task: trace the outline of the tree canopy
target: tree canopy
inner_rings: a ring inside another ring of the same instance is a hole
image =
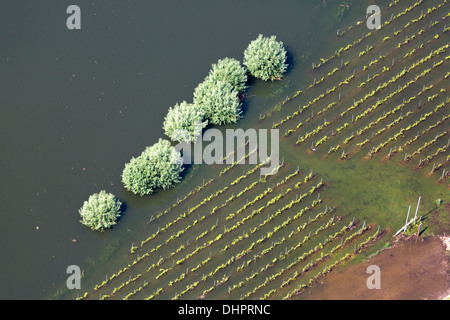
[[[220,59],[212,65],[209,74],[194,90],[192,103],[182,102],[170,107],[164,120],[163,127],[165,133],[173,142],[194,142],[208,124],[219,125],[236,123],[241,117],[241,102],[239,94],[247,89],[248,74],[264,80],[273,80],[281,77],[287,68],[286,59],[286,52],[282,42],[276,40],[276,36],[266,37],[260,34],[257,39],[252,41],[245,50],[243,63],[233,58]],[[126,189],[141,196],[152,194],[157,188],[167,189],[180,182],[180,175],[183,169],[183,157],[171,144],[168,140],[160,139],[154,145],[145,149],[138,157],[134,157],[126,164],[122,174],[122,181]]]
[[[146,148],[139,157],[134,157],[126,164],[122,174],[122,181],[126,189],[141,196],[153,193],[157,188],[167,189],[180,182],[180,175],[183,169],[182,167],[183,161],[180,152],[175,149],[168,140],[160,138],[158,142],[151,146]]]
[[[277,79],[282,77],[287,68],[286,59],[287,61],[287,54],[282,42],[280,41],[276,41],[276,36],[266,37],[260,34],[257,39],[252,41],[244,52],[244,60],[243,64],[247,67],[251,75],[264,81]]]
[[[247,88],[246,84],[248,79],[247,73],[247,69],[241,65],[239,61],[233,58],[227,58],[221,59],[215,64],[212,65],[209,75],[213,80],[217,81],[221,80],[229,83],[239,92],[243,92]]]
[[[194,104],[184,101],[170,108],[165,118],[163,126],[165,133],[172,141],[183,142],[194,142],[201,133],[203,128],[207,125],[208,121],[203,121],[204,114],[201,108],[196,107]]]
[[[122,203],[112,194],[103,190],[98,193],[92,194],[79,210],[81,217],[81,223],[97,231],[102,231],[117,224],[117,220],[120,216]]]
[[[239,99],[237,90],[229,82],[221,80],[214,80],[211,76],[207,76],[204,81],[197,86],[194,92],[194,103],[204,114],[209,123],[218,125],[225,124],[236,123],[240,117],[241,112],[240,108],[241,104]]]

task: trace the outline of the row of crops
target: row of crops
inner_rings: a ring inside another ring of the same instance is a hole
[[[329,183],[311,168],[301,168],[288,162],[279,164],[273,175],[261,176],[259,170],[266,162],[255,165],[237,165],[238,161],[231,165],[218,167],[216,176],[208,179],[161,212],[149,214],[148,233],[132,245],[124,266],[77,298],[84,299],[299,299],[305,291],[330,272],[362,254],[387,233],[379,227],[361,220],[325,197]],[[259,116],[260,124],[285,131],[281,142],[298,149],[321,155],[321,161],[344,161],[352,157],[360,157],[362,161],[396,161],[402,164],[414,163],[413,167],[433,177],[440,184],[446,179],[449,164],[448,105],[448,29],[449,1],[415,1],[397,0],[383,8],[382,15],[387,18],[379,30],[368,32],[363,19],[337,33],[342,45],[330,56],[313,65],[311,72],[311,84]]]
[[[299,294],[298,288],[293,286],[296,279],[307,279],[301,288],[306,288],[316,276],[307,272],[323,265],[329,270],[361,251],[368,242],[378,236],[380,230],[374,231],[363,223],[341,217],[336,209],[326,204],[320,196],[321,189],[326,187],[326,183],[311,171],[290,168],[287,164],[280,164],[277,174],[261,178],[257,171],[259,164],[204,198],[195,207],[190,207],[141,242],[140,246],[132,248],[133,261],[79,298],[150,299],[156,298],[175,299],[217,298],[270,298],[285,294],[289,288]],[[215,197],[214,204],[207,204],[210,197]],[[217,184],[226,175],[215,177]],[[183,202],[178,202],[177,207],[184,208]],[[234,185],[233,192],[228,189]]]
[[[430,166],[429,175],[440,172],[434,176],[437,182],[441,182],[447,177],[449,158],[448,120],[450,115],[448,111],[449,45],[447,40],[450,29],[447,25],[450,15],[449,1],[417,1],[398,14],[391,14],[391,20],[386,21],[376,33],[367,33],[350,43],[342,46],[330,59],[323,59],[314,69],[320,81],[314,81],[306,90],[311,98],[306,102],[298,97],[298,93],[283,102],[283,108],[286,112],[294,107],[294,111],[272,124],[273,128],[284,128],[287,139],[295,140],[295,145],[311,143],[311,152],[322,152],[326,158],[338,157],[339,161],[358,155],[365,159],[371,159],[379,155],[385,160],[390,160],[399,155],[400,162],[404,163],[416,159],[416,168],[425,168]],[[338,58],[342,61],[333,67],[332,62]]]

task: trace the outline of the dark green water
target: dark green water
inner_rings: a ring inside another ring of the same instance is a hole
[[[142,230],[151,213],[164,209],[179,196],[183,196],[211,172],[202,167],[199,175],[190,170],[182,184],[175,189],[143,198],[133,196],[122,188],[120,175],[126,162],[163,136],[162,123],[168,108],[181,100],[191,101],[194,88],[206,76],[212,63],[223,57],[233,57],[242,61],[243,51],[258,34],[275,35],[284,43],[289,53],[289,69],[284,81],[272,83],[252,81],[245,104],[246,116],[238,125],[244,127],[253,121],[258,115],[307,83],[304,72],[318,56],[327,56],[339,22],[339,1],[290,1],[78,1],[81,11],[81,30],[67,30],[66,25],[68,1],[8,1],[0,3],[0,65],[1,147],[0,172],[2,178],[0,198],[0,298],[40,299],[52,296],[67,277],[66,268],[73,263],[103,278],[103,267],[109,256],[125,250]],[[78,209],[89,195],[103,189],[116,194],[127,206],[118,227],[105,233],[92,232],[79,223]],[[358,1],[345,16],[351,22],[365,15],[366,1]]]

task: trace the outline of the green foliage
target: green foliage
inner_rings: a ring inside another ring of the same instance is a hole
[[[210,123],[218,125],[225,124],[236,123],[240,117],[241,110],[240,107],[240,102],[237,90],[228,82],[221,80],[214,80],[211,76],[207,76],[204,81],[197,86],[194,92],[194,104],[204,113],[205,117]]]
[[[286,60],[287,58],[286,51],[281,40],[280,42],[276,41],[276,36],[266,37],[260,34],[257,39],[252,41],[244,52],[244,64],[252,75],[257,78],[264,80],[264,81],[277,79],[282,77],[287,68]]]
[[[101,231],[117,224],[117,220],[120,216],[121,208],[122,203],[113,195],[102,190],[98,193],[92,194],[79,210],[81,217],[80,222],[94,230]]]
[[[184,101],[179,104],[177,103],[174,107],[170,108],[165,118],[163,126],[165,133],[172,141],[183,142],[194,142],[201,133],[202,129],[207,126],[207,121],[203,122],[203,117],[204,115],[201,109],[196,107],[194,104],[190,104]]]
[[[161,139],[152,146],[145,149],[139,157],[135,158],[133,157],[130,162],[126,164],[122,174],[122,181],[127,190],[142,196],[153,193],[157,188],[167,189],[180,182],[180,174],[183,170],[182,165],[182,158],[179,152],[172,146],[168,140]]]
[[[221,80],[230,83],[238,92],[242,92],[247,88],[246,83],[248,78],[247,73],[247,69],[241,65],[239,61],[233,58],[225,58],[220,60],[215,64],[213,64],[209,75],[213,80],[217,81]]]

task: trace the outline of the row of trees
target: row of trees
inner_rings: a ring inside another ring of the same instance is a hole
[[[167,189],[180,182],[183,169],[183,162],[181,154],[173,147],[171,142],[195,142],[203,130],[208,124],[219,125],[236,123],[241,117],[241,96],[247,88],[248,75],[266,81],[280,79],[287,68],[287,61],[286,51],[281,41],[277,41],[275,36],[267,37],[259,35],[257,39],[253,40],[245,50],[243,64],[233,58],[224,58],[213,64],[208,75],[194,90],[192,104],[185,101],[176,104],[170,108],[164,120],[163,127],[165,133],[170,140],[160,138],[157,143],[145,149],[138,157],[134,157],[126,164],[122,174],[122,181],[125,188],[135,194],[142,196],[151,194],[157,189]],[[107,228],[114,226],[120,215],[121,202],[112,195],[102,191],[92,195],[79,211],[82,218],[81,222],[95,230],[102,231]]]
[[[257,39],[252,41],[244,53],[243,65],[237,60],[233,58],[224,58],[213,64],[207,77],[195,88],[193,96],[193,104],[185,101],[170,108],[163,125],[165,133],[172,141],[181,142],[194,142],[203,129],[208,123],[218,125],[236,123],[241,116],[241,101],[239,97],[247,88],[248,74],[263,81],[280,79],[287,68],[286,59],[286,52],[282,42],[276,41],[276,36],[268,37],[260,35]]]

